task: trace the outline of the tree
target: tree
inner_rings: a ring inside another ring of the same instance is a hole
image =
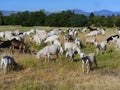
[[[34,23],[35,26],[40,26],[38,25],[43,26],[45,23],[45,19],[46,15],[45,15],[44,11],[35,11],[37,12],[32,13],[34,12],[31,13],[31,18]]]
[[[90,26],[94,24],[94,22],[93,18],[95,17],[93,13],[90,13],[89,17],[88,18],[88,26]]]
[[[4,24],[3,23],[3,16],[1,11],[0,13],[0,25]]]
[[[94,14],[92,13],[90,13],[89,18],[93,18],[94,16]]]
[[[107,17],[107,27],[113,27],[114,23],[112,18],[110,17],[111,16]]]
[[[82,15],[75,14],[77,15],[72,16],[70,19],[70,25],[76,27],[81,27],[86,25],[87,23],[87,17],[86,16],[81,14]]]

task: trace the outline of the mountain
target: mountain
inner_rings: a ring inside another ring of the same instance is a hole
[[[102,10],[98,11],[95,11],[93,12],[95,16],[102,16],[102,15],[106,16],[110,16],[115,15],[115,16],[120,15],[120,12],[116,12],[108,10]]]
[[[93,11],[92,13],[96,16],[109,16],[116,15],[114,16],[120,15],[120,11],[117,12],[108,10],[101,10],[99,11]],[[75,14],[83,14],[87,16],[89,16],[91,12],[86,12],[80,9],[71,9],[72,12],[73,10]],[[15,14],[19,12],[17,11],[10,11],[4,10],[0,10],[2,12],[3,16],[9,16],[11,14]],[[54,12],[56,11],[53,12],[45,11],[45,14],[48,15],[52,13],[60,13],[62,11],[58,11]]]
[[[74,11],[75,14],[83,14],[87,16],[89,16],[89,12],[86,12],[80,9],[74,9],[70,11]]]
[[[19,12],[17,11],[10,11],[4,10],[0,10],[1,13],[2,11],[3,16],[9,16],[11,14],[15,14]]]
[[[92,13],[96,16],[109,16],[116,15],[114,16],[120,15],[120,11],[117,12],[108,10],[100,10],[98,11],[93,11]],[[89,16],[91,12],[86,12],[80,9],[74,9],[72,10],[76,13],[74,14],[83,14],[87,16]]]

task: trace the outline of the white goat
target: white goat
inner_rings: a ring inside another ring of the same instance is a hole
[[[7,31],[3,32],[5,33],[5,39],[7,40],[11,40],[11,38],[13,35],[11,31]]]
[[[69,49],[73,49],[73,51],[77,51],[79,54],[81,51],[79,47],[78,47],[76,43],[70,42],[65,42],[64,44],[64,48],[66,52],[68,48]]]
[[[19,35],[20,31],[18,30],[16,30],[12,32],[14,35]]]
[[[76,37],[75,42],[81,49],[82,45],[82,41],[81,38],[77,38]]]
[[[104,35],[106,33],[105,30],[106,29],[101,29],[100,32],[101,35]]]
[[[41,33],[44,34],[42,33],[46,34],[48,33],[44,30],[36,29],[35,32],[37,34]]]
[[[90,37],[97,36],[99,32],[96,30],[95,31],[91,31],[91,32],[86,34],[86,37]]]
[[[51,43],[55,40],[59,38],[59,37],[60,36],[54,35],[49,37],[43,42],[46,43],[50,42]]]
[[[94,43],[96,47],[97,53],[98,55],[99,50],[101,50],[103,54],[105,52],[107,45],[107,41],[106,40],[100,43],[96,42]]]
[[[87,28],[86,27],[82,29],[82,32],[86,32]]]
[[[66,57],[70,57],[71,62],[73,62],[74,57],[74,53],[73,49],[67,49],[66,53]]]
[[[40,45],[41,43],[41,38],[40,40],[39,35],[35,34],[34,36],[30,38],[30,41],[32,41],[32,40],[36,42],[36,45]]]
[[[30,38],[30,42],[32,40],[36,42],[37,45],[39,45],[48,37],[46,33],[42,32],[44,33],[41,32],[40,34],[40,32],[38,33],[32,36],[34,37]]]
[[[56,40],[53,41],[53,45],[54,44],[61,46],[61,42],[60,41],[56,39]]]
[[[53,30],[49,32],[48,31],[48,36],[58,35],[62,33],[62,31],[58,29],[55,29]]]
[[[50,55],[57,55],[58,58],[58,53],[62,53],[63,52],[60,46],[53,44],[54,45],[47,46],[45,47],[36,54],[38,55],[36,55],[39,60],[39,57],[43,55],[45,56],[45,62],[47,57],[48,61],[49,61],[50,57]]]
[[[0,38],[2,38],[3,40],[5,33],[4,32],[0,32]]]

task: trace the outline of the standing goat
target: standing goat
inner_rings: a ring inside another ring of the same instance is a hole
[[[70,57],[71,62],[73,62],[74,56],[74,50],[70,48],[71,49],[67,49],[66,52],[66,57]]]
[[[75,41],[75,42],[81,49],[82,45],[82,39],[80,38],[76,38]]]
[[[87,72],[88,74],[91,69],[93,62],[96,66],[97,68],[97,63],[95,55],[95,53],[91,53],[87,55],[85,55],[85,54],[81,52],[80,54],[79,52],[79,55],[82,60],[82,70],[85,74],[85,65],[87,68]]]
[[[96,47],[97,55],[100,49],[101,50],[103,54],[105,52],[107,45],[107,41],[104,41],[100,43],[96,42],[94,43]]]
[[[17,63],[15,62],[13,57],[7,56],[3,56],[1,59],[1,65],[0,69],[4,68],[2,69],[4,69],[4,74],[6,74],[8,70],[9,66],[11,68],[9,69],[15,70],[15,68],[17,65]]]

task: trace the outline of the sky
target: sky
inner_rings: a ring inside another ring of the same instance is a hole
[[[46,11],[58,11],[72,9],[79,9],[83,10],[87,12],[97,11],[100,10],[107,10],[116,11],[120,11],[120,0],[0,0],[0,10],[18,11],[27,11],[25,10],[32,11],[37,11],[43,9]]]

